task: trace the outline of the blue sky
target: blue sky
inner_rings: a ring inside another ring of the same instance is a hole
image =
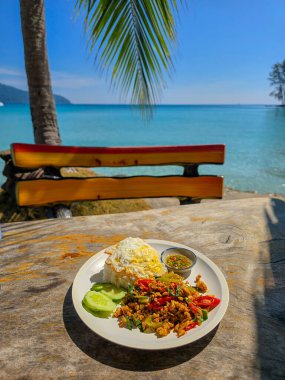
[[[161,98],[161,103],[174,104],[274,104],[275,100],[269,96],[270,87],[267,79],[271,66],[275,63],[285,59],[284,30],[285,0],[188,0],[189,6],[181,12],[178,30],[178,42],[174,57],[175,70],[167,82],[167,87]],[[54,92],[65,96],[75,103],[122,103],[118,93],[110,90],[108,79],[99,77],[93,64],[93,57],[88,50],[81,17],[76,17],[73,8],[75,0],[46,0],[47,42]],[[0,0],[0,82],[16,86],[23,89],[27,88],[26,84],[20,22],[19,0]]]

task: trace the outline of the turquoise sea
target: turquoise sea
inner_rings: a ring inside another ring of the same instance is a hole
[[[260,193],[276,193],[285,194],[285,107],[271,106],[221,106],[198,106],[158,106],[154,112],[153,118],[148,124],[142,120],[138,111],[128,106],[104,105],[66,105],[57,107],[61,135],[64,145],[97,146],[122,146],[216,144],[222,143],[226,145],[226,163],[221,166],[203,166],[199,169],[201,174],[220,174],[224,176],[226,186],[241,190],[256,191]],[[33,142],[32,127],[28,106],[9,105],[0,108],[0,150],[7,149],[11,142]],[[121,174],[154,174],[179,173],[183,169],[165,167],[149,168],[132,168],[119,170]],[[100,172],[117,174],[119,169],[100,169]],[[2,173],[3,164],[1,160],[0,169]],[[0,176],[0,183],[5,179]]]

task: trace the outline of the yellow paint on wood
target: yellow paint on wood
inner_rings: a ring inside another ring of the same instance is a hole
[[[65,202],[102,199],[136,198],[155,197],[165,197],[174,196],[204,198],[218,198],[223,196],[223,178],[212,176],[188,177],[177,176],[161,177],[153,177],[141,176],[143,177],[115,178],[102,177],[83,179],[71,179],[53,180],[41,179],[37,180],[21,181],[17,183],[16,190],[18,205],[23,206],[33,205],[35,206],[49,204],[59,202]]]
[[[120,153],[116,154],[104,153],[100,154],[68,153],[32,152],[13,152],[13,161],[15,166],[23,168],[37,168],[49,166],[60,167],[116,167],[148,165],[159,165],[184,164],[214,163],[221,164],[224,162],[225,154],[221,149],[213,150],[205,151],[183,152],[165,152],[143,153]]]

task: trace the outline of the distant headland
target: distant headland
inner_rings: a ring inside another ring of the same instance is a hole
[[[0,83],[0,103],[5,105],[8,104],[29,104],[29,96],[28,91],[21,90],[11,86]],[[71,104],[71,102],[66,98],[60,95],[54,95],[55,100],[56,104]]]

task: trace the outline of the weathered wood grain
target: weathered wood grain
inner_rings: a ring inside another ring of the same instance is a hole
[[[67,379],[71,378],[88,379],[218,379],[283,379],[285,375],[285,331],[284,327],[285,303],[285,203],[279,199],[261,198],[217,202],[123,214],[84,217],[36,222],[14,223],[2,226],[3,238],[0,242],[1,319],[0,379]],[[128,236],[171,240],[191,246],[202,252],[215,262],[225,274],[230,290],[230,302],[228,310],[219,327],[206,337],[195,343],[178,349],[159,352],[147,352],[123,348],[102,339],[85,327],[76,314],[71,302],[71,285],[77,271],[86,260],[96,252]]]

